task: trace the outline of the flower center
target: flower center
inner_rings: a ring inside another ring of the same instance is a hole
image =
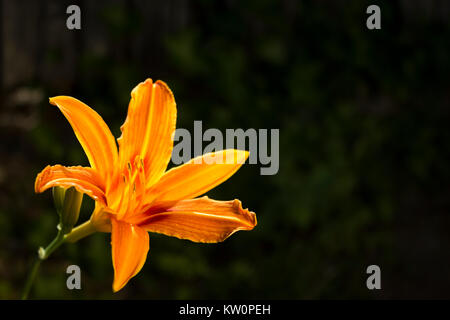
[[[128,162],[126,167],[117,179],[116,186],[113,187],[109,198],[113,200],[111,204],[108,203],[110,207],[116,214],[116,219],[121,220],[126,220],[137,214],[141,211],[142,204],[145,193],[146,180],[143,160],[140,155],[136,155],[133,162]]]

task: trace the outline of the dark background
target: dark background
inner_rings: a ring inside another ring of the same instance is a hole
[[[450,3],[446,1],[296,1],[292,0],[210,1],[24,1],[0,0],[0,82],[0,299],[18,298],[38,246],[47,245],[56,234],[57,218],[49,191],[37,196],[33,189],[35,176],[48,164],[87,165],[87,160],[67,121],[48,101],[48,96],[69,95],[79,98],[101,114],[117,138],[125,118],[131,89],[148,77],[165,81],[173,89],[178,107],[178,127],[192,129],[194,120],[203,120],[203,128],[280,128],[280,170],[276,176],[260,176],[259,165],[245,165],[231,179],[207,194],[212,198],[224,200],[238,198],[258,216],[258,225],[252,232],[238,232],[221,244],[199,244],[159,235],[150,234],[150,251],[144,268],[120,293],[111,293],[113,275],[109,234],[98,234],[59,249],[42,267],[31,298],[105,298],[196,299],[261,298],[287,299],[408,298],[450,298],[450,173],[449,168],[450,72]],[[82,291],[66,289],[66,266],[77,263],[82,269]],[[82,30],[73,31],[66,29],[66,7],[72,3],[81,6]],[[382,290],[369,291],[366,287],[366,268],[373,263],[381,267]],[[372,3],[381,6],[382,30],[366,29],[366,7]],[[85,196],[81,221],[88,219],[94,203]]]

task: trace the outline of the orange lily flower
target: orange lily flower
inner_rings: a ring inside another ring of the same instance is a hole
[[[113,291],[117,292],[125,286],[129,280],[139,272],[145,262],[149,248],[149,231],[198,242],[213,243],[222,241],[238,230],[252,230],[257,223],[255,214],[247,209],[243,209],[240,200],[218,201],[200,196],[231,177],[247,159],[249,152],[238,150],[225,150],[211,153],[195,158],[184,164],[166,171],[172,152],[177,110],[172,92],[164,82],[147,79],[132,90],[126,121],[121,128],[122,134],[118,141],[118,148],[111,132],[99,114],[77,99],[66,96],[58,96],[50,99],[50,103],[58,107],[69,122],[86,154],[91,167],[48,166],[36,177],[35,190],[37,194],[56,186],[65,188],[72,187],[96,200],[96,207],[89,221],[80,227],[94,231],[111,232],[112,258],[114,273]],[[218,163],[220,157],[223,161]]]

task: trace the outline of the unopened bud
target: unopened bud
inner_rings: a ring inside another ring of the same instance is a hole
[[[63,206],[61,212],[61,224],[62,232],[65,234],[69,233],[77,222],[79,217],[79,214],[83,198],[83,194],[77,191],[74,187],[69,187],[65,193]]]
[[[52,188],[52,191],[54,202],[55,207],[58,214],[61,218],[61,212],[63,207],[65,194],[66,190],[64,188],[56,186]]]

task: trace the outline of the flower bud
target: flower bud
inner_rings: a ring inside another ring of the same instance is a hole
[[[58,214],[61,218],[61,212],[63,207],[65,194],[66,190],[64,188],[56,186],[52,188],[52,191],[54,202],[55,207]]]
[[[83,194],[77,191],[74,187],[69,187],[65,192],[64,201],[63,206],[61,212],[61,229],[64,234],[69,233],[77,222],[79,217],[79,213],[81,206],[83,198]]]

